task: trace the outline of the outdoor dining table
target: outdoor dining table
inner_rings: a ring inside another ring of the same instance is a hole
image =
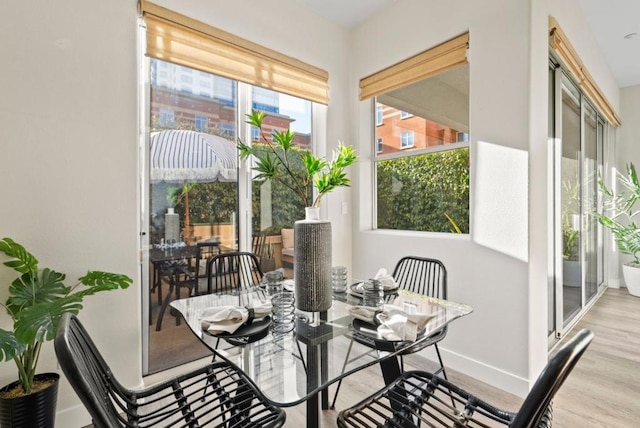
[[[415,342],[398,342],[388,351],[371,352],[370,348],[351,340],[353,318],[348,310],[360,302],[360,298],[345,293],[335,294],[331,308],[325,312],[316,313],[296,311],[295,325],[291,332],[283,335],[277,334],[268,327],[269,321],[265,318],[257,325],[255,338],[237,338],[232,335],[223,341],[225,335],[214,335],[202,330],[200,314],[208,308],[230,305],[250,307],[264,303],[269,297],[261,287],[250,287],[245,289],[192,297],[173,301],[170,305],[180,312],[192,331],[214,354],[214,358],[219,357],[235,365],[250,377],[272,403],[281,407],[295,406],[306,401],[307,427],[320,427],[320,408],[329,409],[328,386],[347,376],[372,365],[380,363],[386,380],[400,376],[399,354],[406,348],[427,339],[430,334],[441,329],[452,321],[472,312],[472,308],[466,305],[402,291],[398,293],[415,298],[428,300],[433,316]],[[345,363],[345,355],[351,343],[352,347],[351,355],[370,353],[372,358],[355,358]],[[371,331],[373,338],[377,332]]]

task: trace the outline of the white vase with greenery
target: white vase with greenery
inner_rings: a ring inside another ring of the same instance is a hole
[[[247,122],[260,130],[261,144],[249,145],[238,142],[241,159],[254,158],[253,170],[257,172],[255,180],[274,180],[279,182],[290,190],[306,207],[305,219],[294,223],[294,273],[296,308],[306,311],[326,311],[332,304],[331,277],[331,223],[319,219],[319,209],[322,198],[337,187],[349,186],[350,182],[345,171],[357,158],[353,148],[340,143],[329,161],[313,155],[310,150],[298,148],[294,142],[295,134],[289,130],[273,132],[271,142],[263,131],[264,112],[254,111],[248,116]],[[317,189],[315,199],[313,189]]]

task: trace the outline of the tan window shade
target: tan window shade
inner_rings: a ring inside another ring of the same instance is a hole
[[[141,8],[147,29],[147,55],[151,57],[222,76],[324,104],[328,104],[328,72],[208,25],[149,2],[141,1]]]
[[[584,93],[605,117],[610,124],[617,126],[622,124],[620,118],[592,77],[589,73],[563,31],[554,17],[549,16],[549,44],[558,57],[564,64]]]
[[[407,85],[460,65],[467,63],[466,53],[469,41],[469,32],[421,53],[360,80],[360,99],[362,100],[376,96]]]

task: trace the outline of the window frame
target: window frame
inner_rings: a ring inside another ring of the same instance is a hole
[[[409,131],[403,131],[401,134],[400,145],[400,149],[403,150],[410,149],[414,147],[415,145],[415,131],[411,130],[407,130]],[[407,138],[407,144],[405,144],[405,135]]]

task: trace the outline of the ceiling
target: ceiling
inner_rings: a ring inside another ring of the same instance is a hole
[[[640,84],[640,0],[578,0],[582,7],[585,18],[595,37],[614,76],[620,87],[632,86]],[[308,8],[338,24],[348,28],[352,28],[381,10],[402,0],[298,0]],[[637,34],[628,38],[624,37],[633,33]]]

